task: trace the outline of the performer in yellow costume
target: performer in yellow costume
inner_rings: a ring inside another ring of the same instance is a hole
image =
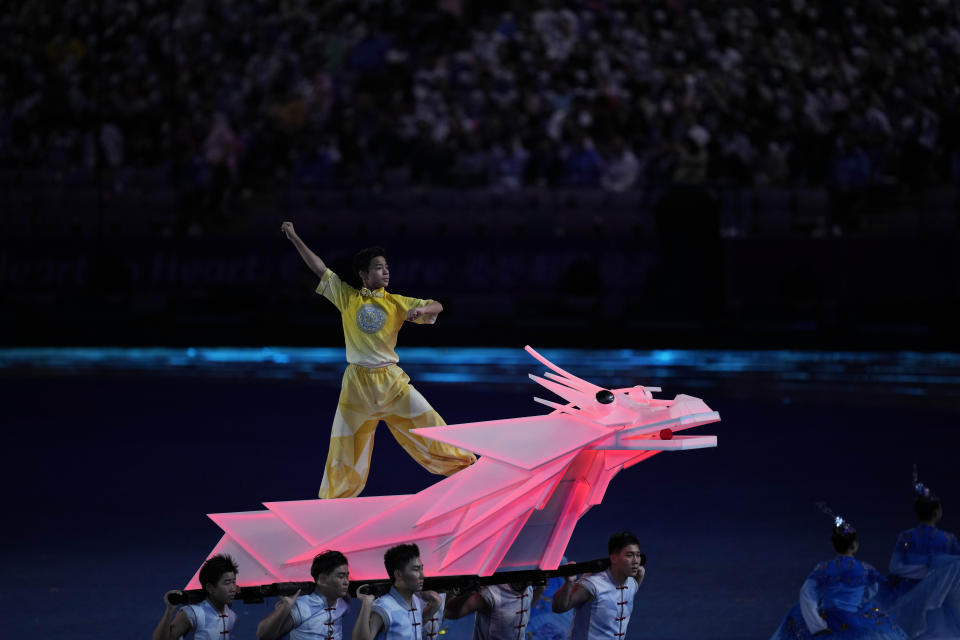
[[[343,281],[314,254],[297,235],[291,222],[283,222],[281,229],[313,272],[322,280],[315,291],[331,301],[341,313],[348,365],[343,377],[340,397],[332,428],[329,452],[319,494],[320,498],[355,497],[361,492],[367,480],[375,430],[381,419],[387,424],[396,439],[415,460],[432,473],[450,475],[473,464],[477,458],[470,452],[410,433],[412,429],[446,424],[441,417],[409,382],[409,378],[397,364],[399,359],[395,351],[398,332],[405,321],[432,325],[443,308],[437,301],[412,298],[389,293],[384,289],[389,283],[389,270],[383,248],[375,247],[362,250],[354,259],[354,268],[364,285],[359,291]]]

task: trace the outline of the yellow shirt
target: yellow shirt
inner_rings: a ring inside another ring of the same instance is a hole
[[[375,368],[397,363],[399,359],[395,351],[398,333],[410,310],[426,306],[434,301],[391,294],[381,288],[366,295],[341,280],[333,271],[327,268],[315,292],[331,301],[341,313],[346,349],[346,358],[349,363],[371,368]],[[424,314],[414,321],[421,324],[434,324],[437,314]]]

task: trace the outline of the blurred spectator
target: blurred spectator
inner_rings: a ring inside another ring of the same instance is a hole
[[[639,175],[640,165],[638,158],[631,149],[627,147],[622,138],[614,138],[609,155],[605,163],[605,167],[601,182],[605,189],[616,192],[623,192],[634,186]]]
[[[587,186],[592,187],[599,186],[603,168],[603,160],[600,154],[595,148],[592,140],[578,132],[564,152],[564,183],[574,186]]]
[[[789,0],[688,3],[678,1],[563,3],[557,1],[333,0],[321,6],[301,0],[210,0],[173,4],[156,0],[100,3],[32,1],[6,4],[0,11],[0,33],[6,43],[0,74],[0,166],[69,169],[91,161],[112,169],[209,162],[214,195],[224,181],[233,188],[285,182],[343,186],[408,181],[414,184],[516,187],[543,185],[596,186],[623,191],[645,179],[710,180],[740,184],[827,185],[853,179],[871,184],[898,181],[917,187],[956,180],[960,155],[956,125],[960,63],[960,21],[953,4],[944,0],[850,0]]]

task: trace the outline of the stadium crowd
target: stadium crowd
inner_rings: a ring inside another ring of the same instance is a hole
[[[516,188],[536,186],[600,187],[619,192],[651,182],[722,182],[746,185],[923,185],[960,183],[960,19],[951,0],[766,0],[605,2],[422,0],[334,0],[320,4],[300,0],[82,1],[27,0],[0,7],[0,35],[6,43],[0,68],[0,168],[45,168],[68,172],[120,172],[127,168],[162,168],[167,180],[215,186],[309,185],[344,186],[367,184]]]

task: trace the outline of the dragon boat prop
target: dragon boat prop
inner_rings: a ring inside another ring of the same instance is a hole
[[[543,415],[416,429],[415,433],[474,452],[480,459],[471,467],[445,478],[415,494],[263,503],[266,510],[208,515],[225,533],[208,556],[228,552],[239,565],[239,586],[308,580],[312,557],[323,550],[336,549],[349,556],[351,579],[382,579],[384,551],[397,544],[415,542],[430,576],[476,575],[485,577],[499,571],[558,568],[577,521],[593,506],[600,503],[612,478],[619,472],[660,452],[715,447],[718,439],[713,435],[674,436],[675,432],[718,421],[721,417],[698,398],[680,394],[671,400],[653,398],[659,387],[602,388],[563,370],[528,346],[525,351],[549,369],[542,377],[530,374],[531,379],[564,400],[560,402],[533,398],[553,411]],[[200,589],[199,568],[185,589]]]

